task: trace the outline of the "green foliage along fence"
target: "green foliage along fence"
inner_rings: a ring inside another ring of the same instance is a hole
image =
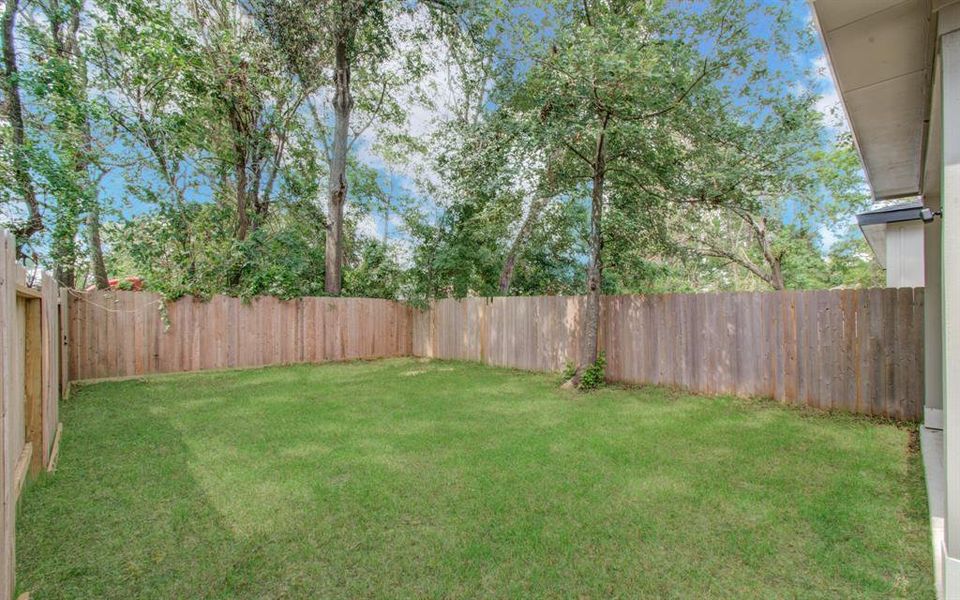
[[[607,380],[617,382],[673,385],[697,392],[771,397],[786,403],[909,420],[921,418],[923,389],[923,289],[887,289],[613,296],[604,298],[601,317],[601,347],[607,358]],[[582,297],[525,297],[436,301],[429,310],[413,315],[413,352],[418,356],[475,360],[488,364],[540,371],[557,371],[577,359]]]

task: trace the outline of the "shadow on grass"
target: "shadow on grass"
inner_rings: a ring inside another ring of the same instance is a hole
[[[193,475],[189,464],[195,460],[180,432],[164,417],[136,406],[136,401],[91,402],[97,387],[78,392],[63,408],[64,433],[59,464],[55,475],[44,475],[28,487],[21,502],[17,527],[18,590],[31,592],[34,598],[188,598],[243,595],[244,584],[255,577],[260,550],[254,543],[238,541]],[[133,391],[135,383],[122,384]]]

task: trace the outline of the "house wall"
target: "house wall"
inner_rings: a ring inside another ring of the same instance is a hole
[[[939,218],[927,226],[924,244],[926,283],[925,287],[924,320],[925,333],[924,337],[925,375],[924,398],[925,414],[924,421],[926,426],[936,429],[942,429],[942,341],[943,323],[941,305],[941,228]],[[927,206],[933,209],[939,209],[939,199],[928,201]]]
[[[886,226],[886,277],[887,287],[923,287],[925,282],[924,259],[924,223],[920,221],[912,221],[900,223],[891,223]]]
[[[941,218],[936,218],[925,227],[924,246],[925,291],[924,316],[924,368],[924,424],[931,429],[942,429],[942,331],[943,325],[941,305],[941,247]],[[939,73],[939,57],[937,59],[932,86],[929,133],[927,139],[926,162],[924,166],[923,201],[925,207],[935,214],[941,210],[941,187],[942,109],[940,100],[942,92]]]
[[[942,564],[944,598],[960,597],[960,373],[956,368],[960,363],[960,4],[953,4],[940,12],[938,20],[940,43],[942,134],[942,187],[940,200],[943,208],[941,223],[942,261],[941,268],[943,335],[943,362],[942,377],[944,444],[945,523]]]
[[[925,288],[924,321],[925,332],[924,339],[925,372],[924,399],[924,422],[926,426],[935,429],[942,429],[942,339],[943,323],[941,307],[941,250],[942,244],[940,219],[928,224],[925,232],[924,247]],[[940,210],[939,195],[927,195],[926,206],[934,210]]]

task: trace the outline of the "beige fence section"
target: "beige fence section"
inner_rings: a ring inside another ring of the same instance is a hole
[[[187,297],[165,304],[156,293],[126,291],[72,292],[69,307],[71,380],[132,376],[147,374],[312,362],[406,356],[411,354],[411,308],[389,300],[358,298],[329,298],[313,297],[284,301],[271,297],[257,297],[248,301],[218,295],[207,301]]]
[[[921,417],[923,390],[923,289],[890,289],[616,296],[603,298],[601,345],[607,356],[607,379],[618,382],[674,385],[698,392],[771,397],[792,404],[913,420]],[[426,311],[414,313],[413,350],[416,356],[476,360],[487,364],[541,371],[557,371],[577,357],[583,297],[526,297],[437,301]]]
[[[0,600],[9,600],[14,592],[15,558],[15,526],[17,501],[28,477],[35,476],[42,468],[51,468],[55,461],[59,438],[59,401],[66,377],[63,372],[60,291],[54,280],[47,274],[42,275],[39,289],[27,287],[25,270],[15,262],[15,244],[13,236],[0,230],[0,489]]]

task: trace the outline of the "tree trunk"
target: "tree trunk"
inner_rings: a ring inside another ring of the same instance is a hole
[[[238,222],[237,220],[236,238],[240,241],[244,241],[250,227],[250,221],[247,203],[247,183],[246,160],[244,149],[241,143],[237,143],[234,168],[235,174],[235,182],[236,188],[235,193]]]
[[[325,291],[332,295],[340,295],[342,287],[343,237],[343,213],[347,195],[346,165],[347,161],[349,125],[353,102],[350,87],[351,67],[348,56],[347,33],[341,32],[336,42],[334,81],[335,89],[333,103],[335,119],[329,177],[329,191],[325,251]]]
[[[59,195],[53,207],[54,213],[51,247],[51,255],[55,262],[55,276],[60,285],[71,288],[78,286],[76,267],[78,260],[77,238],[81,228],[82,215],[86,211],[88,224],[94,218],[95,235],[89,229],[86,233],[90,251],[91,271],[105,273],[99,234],[99,209],[96,186],[90,169],[93,158],[93,145],[90,122],[86,110],[87,72],[85,60],[80,52],[78,40],[82,3],[70,3],[66,10],[57,0],[41,6],[49,26],[52,46],[47,51],[72,69],[70,83],[77,95],[78,102],[70,96],[64,96],[70,103],[71,109],[59,112],[54,124],[65,139],[78,140],[76,144],[68,144],[56,151],[61,161],[72,168],[77,187],[82,190],[80,194],[68,193]],[[101,283],[101,287],[107,286],[105,274]]]
[[[573,387],[578,387],[585,371],[597,361],[599,346],[600,310],[602,286],[602,214],[604,174],[601,172],[594,175],[591,203],[591,223],[589,240],[590,248],[590,260],[587,271],[587,292],[580,353],[577,370],[569,383]]]
[[[509,292],[515,270],[517,258],[538,219],[540,214],[551,198],[543,194],[538,194],[532,201],[528,212],[514,240],[509,249],[503,265],[499,279],[499,293],[506,296]]]
[[[59,285],[73,290],[76,286],[76,274],[74,265],[68,264],[56,263],[54,269],[54,276]]]
[[[389,225],[390,211],[389,202],[384,207],[384,217],[382,242],[385,248],[389,241]]]
[[[22,104],[19,85],[17,60],[14,33],[19,4],[19,0],[7,0],[3,16],[2,40],[4,63],[4,80],[6,95],[6,115],[10,123],[13,149],[13,170],[18,192],[26,206],[28,215],[26,221],[13,228],[17,241],[18,254],[22,253],[22,247],[36,233],[42,230],[43,226],[39,205],[29,172],[29,168],[25,158],[27,147]]]
[[[547,160],[545,167],[545,172],[540,186],[536,191],[527,215],[514,241],[509,250],[501,271],[499,282],[499,291],[501,295],[507,295],[510,289],[515,270],[517,258],[523,246],[526,242],[541,213],[553,196],[555,187],[553,163],[561,159],[560,152],[554,152]]]
[[[761,218],[755,229],[764,259],[770,269],[770,274],[767,282],[774,290],[779,291],[786,289],[782,268],[782,254],[775,254],[770,245],[770,242],[767,236],[767,225],[766,218]]]
[[[56,206],[51,233],[51,257],[54,262],[55,277],[61,286],[72,288],[76,287],[77,237],[79,230],[79,217],[81,210],[79,198],[68,201],[63,198],[57,198]]]
[[[391,176],[389,186],[389,192],[383,203],[383,244],[386,249],[389,239],[389,223],[391,208],[391,204],[393,197],[393,180]]]
[[[100,216],[99,203],[97,199],[93,198],[87,214],[87,224],[88,242],[91,258],[91,266],[93,273],[96,287],[101,290],[109,288],[109,282],[104,260],[100,232]]]
[[[89,247],[91,267],[97,289],[109,289],[108,275],[105,265],[101,236],[101,216],[98,186],[90,178],[89,165],[83,160],[82,169],[88,178],[87,183],[90,187],[89,191],[86,221],[87,231],[87,242]],[[89,118],[84,116],[84,150],[87,157],[92,153],[92,136]],[[82,66],[84,74],[81,81],[86,85],[86,69]],[[86,91],[84,87],[83,94],[86,98]]]
[[[777,291],[781,291],[786,289],[782,269],[781,259],[775,256],[773,260],[770,264],[771,270],[771,276],[769,282],[772,288]]]
[[[90,171],[91,161],[93,154],[93,141],[92,130],[88,113],[84,112],[81,123],[83,140],[82,153],[76,165],[76,169],[85,180],[88,194],[87,199],[89,204],[86,208],[87,239],[90,255],[91,267],[97,289],[109,289],[109,282],[104,260],[100,230],[100,210],[98,184],[94,180]],[[66,49],[62,58],[70,60],[69,53],[74,53],[73,59],[77,61],[78,84],[80,88],[77,93],[85,104],[87,97],[88,74],[85,59],[79,51],[79,41],[77,36],[80,23],[80,11],[83,3],[73,5]]]
[[[602,128],[598,136],[592,174],[591,216],[589,240],[590,256],[587,272],[587,289],[586,304],[583,319],[581,345],[577,368],[572,378],[564,385],[568,387],[579,387],[585,370],[597,362],[599,347],[600,310],[602,287],[602,250],[603,244],[602,225],[604,190],[606,167],[605,132],[609,117],[602,119]]]

